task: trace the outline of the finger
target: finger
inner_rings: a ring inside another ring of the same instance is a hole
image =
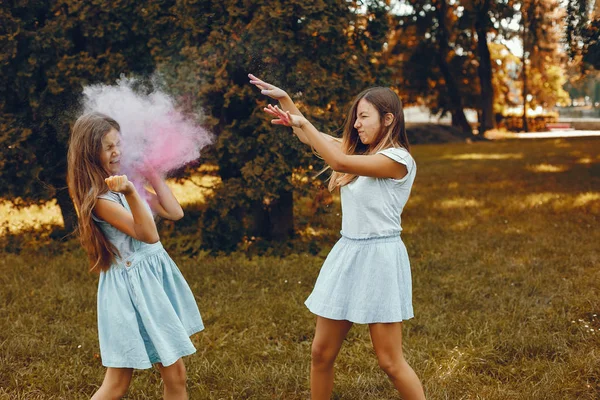
[[[275,114],[280,115],[282,114],[278,108],[273,106],[274,105],[270,104],[267,106],[270,111]]]
[[[289,126],[286,122],[280,119],[275,119],[270,122],[275,125],[280,125]]]
[[[265,84],[267,83],[258,78],[252,75],[250,75],[250,82],[254,84]]]
[[[267,106],[267,110],[268,109],[270,113],[274,114],[278,114],[277,109],[272,106],[274,105],[268,104]]]
[[[280,118],[285,119],[286,117],[285,113],[283,112],[279,109],[275,109],[273,110],[275,115],[276,115]]]
[[[259,84],[270,86],[268,83],[256,77],[252,78],[252,80],[253,81]]]
[[[275,116],[279,116],[280,115],[276,112],[267,108],[264,108],[264,111],[271,115]]]

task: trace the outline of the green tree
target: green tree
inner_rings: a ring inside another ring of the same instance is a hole
[[[468,74],[468,61],[457,43],[459,34],[456,4],[452,4],[445,0],[433,0],[429,1],[407,1],[409,11],[397,17],[397,22],[388,39],[388,50],[385,55],[385,62],[395,70],[395,77],[398,81],[398,88],[403,93],[407,93],[410,103],[425,103],[433,113],[450,113],[452,117],[452,125],[466,132],[472,131],[464,112],[466,92],[471,89],[464,79]]]
[[[494,112],[497,116],[505,114],[508,107],[513,107],[519,105],[521,92],[520,90],[519,73],[521,62],[520,58],[515,55],[508,49],[506,45],[492,42],[489,46],[492,59],[497,61],[493,63],[493,81],[495,98],[494,103]]]
[[[593,68],[600,71],[600,1],[586,0],[568,0],[566,3],[567,13],[565,21],[565,35],[568,46],[568,53],[571,59],[578,61],[583,69]]]
[[[537,104],[548,106],[553,106],[565,93],[561,85],[567,80],[561,81],[562,70],[559,66],[564,60],[559,48],[559,40],[562,30],[560,22],[562,17],[557,0],[526,0],[519,3],[521,21],[521,36],[523,47],[521,75],[522,79],[523,117],[523,128],[526,132],[528,128],[526,112],[532,105]],[[531,88],[531,80],[536,80],[535,91]],[[555,92],[558,97],[552,99],[548,96]]]
[[[496,39],[510,37],[511,32],[508,28],[510,22],[514,16],[513,0],[501,0],[497,1],[487,0],[462,0],[460,4],[464,7],[463,18],[463,26],[472,30],[476,45],[477,69],[480,87],[480,107],[481,111],[479,132],[482,133],[495,127],[494,108],[494,93],[492,60],[488,42],[492,37]]]
[[[293,213],[294,173],[303,173],[312,164],[317,171],[321,166],[287,129],[270,127],[269,117],[261,111],[269,100],[248,83],[247,73],[252,73],[287,90],[305,113],[325,132],[334,132],[340,127],[352,97],[367,86],[375,84],[388,84],[386,67],[378,62],[388,30],[386,4],[370,3],[365,13],[358,13],[358,2],[326,2],[319,0],[293,0],[264,3],[229,1],[204,2],[205,12],[215,16],[211,21],[205,41],[194,41],[192,35],[187,38],[178,64],[164,63],[163,71],[176,92],[191,99],[190,108],[202,107],[205,111],[205,122],[218,136],[213,152],[222,180],[205,214],[203,234],[205,243],[212,248],[233,249],[244,236],[256,236],[271,240],[284,240],[293,234]]]
[[[70,0],[42,2],[22,0],[0,2],[0,43],[3,50],[0,54],[0,93],[0,168],[1,173],[0,190],[3,195],[21,204],[44,201],[55,197],[61,210],[67,231],[71,232],[75,225],[75,213],[66,188],[66,152],[70,125],[79,110],[79,101],[83,85],[94,83],[111,83],[122,74],[134,73],[145,74],[154,70],[153,54],[157,36],[172,18],[167,10],[172,6],[167,1],[139,2],[128,0],[106,2],[101,0],[79,1]]]

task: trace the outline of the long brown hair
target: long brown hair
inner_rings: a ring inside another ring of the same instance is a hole
[[[103,137],[113,129],[120,131],[120,126],[115,120],[101,113],[93,112],[82,116],[76,121],[73,127],[69,142],[68,155],[68,168],[67,181],[70,195],[74,203],[78,216],[78,231],[82,245],[87,252],[92,270],[106,271],[119,253],[115,246],[108,241],[97,225],[92,219],[92,213],[97,201],[98,196],[107,192],[108,188],[104,180],[110,174],[101,166],[100,155]]]
[[[383,149],[393,147],[402,147],[409,151],[409,145],[406,133],[404,116],[402,103],[398,95],[390,89],[385,87],[373,87],[365,90],[356,96],[347,116],[344,127],[342,141],[342,149],[346,154],[355,155],[361,155],[374,154]],[[362,98],[374,106],[379,113],[381,128],[372,144],[366,145],[361,142],[357,130],[354,126],[357,118],[357,112],[358,104]],[[334,190],[336,187],[345,185],[356,179],[356,175],[336,172],[332,171],[329,183],[329,190]],[[385,115],[389,113],[393,115],[394,119],[391,125],[386,127],[384,123]]]

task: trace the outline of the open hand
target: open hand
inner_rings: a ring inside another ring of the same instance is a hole
[[[258,78],[252,74],[247,74],[250,79],[250,83],[254,85],[258,88],[261,89],[261,93],[270,97],[276,100],[279,100],[288,96],[288,95],[285,91],[281,89]]]
[[[272,124],[288,126],[298,128],[302,128],[307,120],[302,116],[292,114],[288,111],[281,110],[278,106],[274,106],[270,104],[263,110],[277,119],[271,120]]]
[[[131,193],[134,189],[133,183],[129,181],[126,175],[114,175],[116,176],[111,176],[105,179],[107,185],[111,191],[117,192],[125,194]]]

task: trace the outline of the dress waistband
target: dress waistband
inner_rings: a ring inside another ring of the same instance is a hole
[[[144,244],[144,246],[136,251],[130,255],[122,259],[116,259],[113,267],[120,268],[131,268],[148,257],[164,250],[162,243],[160,241],[152,244]]]
[[[382,236],[375,236],[363,238],[355,238],[347,236],[342,233],[342,240],[348,241],[354,244],[366,244],[381,243],[385,243],[401,241],[401,237],[399,231],[397,234]]]

